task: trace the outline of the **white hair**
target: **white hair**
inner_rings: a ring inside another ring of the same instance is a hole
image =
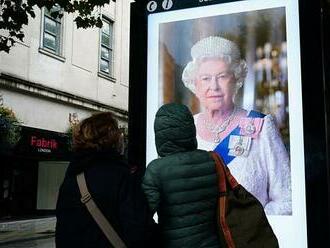
[[[243,84],[247,74],[247,66],[245,60],[240,59],[240,52],[238,46],[233,42],[224,38],[217,36],[210,36],[199,41],[195,43],[191,49],[191,53],[192,61],[189,62],[184,69],[182,75],[182,80],[185,86],[195,94],[195,81],[197,72],[201,63],[208,59],[212,59],[217,58],[222,60],[230,66],[230,70],[234,73],[234,76],[236,80],[236,93]]]

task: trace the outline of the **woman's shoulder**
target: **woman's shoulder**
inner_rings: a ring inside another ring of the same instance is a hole
[[[249,136],[253,138],[258,138],[260,133],[262,133],[270,128],[274,125],[274,121],[273,117],[269,114],[265,114],[261,112],[254,110],[245,110],[245,114],[243,117],[241,114],[241,117],[239,121],[239,126],[241,130],[240,133],[243,135]]]
[[[278,129],[276,124],[276,120],[272,114],[266,114],[258,111],[252,110],[248,113],[246,120],[242,122],[243,123],[242,125],[243,127],[245,122],[245,128],[246,130],[246,124],[248,127],[249,123],[252,123],[253,123],[254,127],[255,133],[266,134],[274,134],[278,132]]]
[[[263,118],[267,116],[267,115],[261,112],[254,110],[250,110],[248,111],[247,112],[247,117],[250,118]]]
[[[268,113],[268,114],[259,111],[253,110],[248,110],[245,118],[252,119],[262,119],[262,120],[264,123],[273,124],[275,123],[275,119],[274,119],[273,115]]]
[[[95,173],[104,174],[111,173],[130,174],[130,167],[124,157],[117,153],[108,152],[104,151],[92,151],[92,152],[80,154],[78,153],[76,154],[76,158],[71,161],[70,166],[70,174],[76,175],[83,171],[92,171]]]

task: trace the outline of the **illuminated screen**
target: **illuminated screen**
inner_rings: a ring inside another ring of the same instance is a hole
[[[299,17],[297,0],[286,0],[267,1],[252,0],[234,2],[149,14],[148,19],[148,64],[147,87],[147,136],[146,159],[148,163],[157,157],[153,128],[154,117],[159,107],[165,103],[175,102],[187,105],[193,113],[197,131],[198,148],[206,150],[214,150],[221,154],[236,179],[260,200],[264,206],[270,223],[280,242],[280,247],[307,247],[304,160],[303,130],[300,60]],[[234,106],[224,121],[217,123],[212,114],[230,109],[228,106]],[[232,90],[226,88],[226,79],[234,80]],[[215,94],[211,96],[211,87]]]

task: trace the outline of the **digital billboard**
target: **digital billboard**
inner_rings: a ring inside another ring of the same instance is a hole
[[[263,205],[268,218],[280,243],[280,247],[307,247],[303,124],[300,55],[298,0],[284,0],[270,1],[251,0],[214,3],[210,5],[171,10],[173,1],[150,1],[147,6],[148,12],[147,99],[146,163],[157,158],[153,129],[153,123],[156,112],[161,105],[171,102],[183,103],[189,107],[194,116],[197,133],[198,148],[206,150],[214,150],[220,154],[236,179],[253,194],[257,197]],[[160,2],[165,12],[156,12]]]

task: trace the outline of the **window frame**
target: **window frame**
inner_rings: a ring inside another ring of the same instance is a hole
[[[98,74],[99,76],[104,78],[109,79],[114,82],[115,82],[114,73],[114,21],[110,18],[104,15],[102,15],[102,19],[103,25],[99,32],[99,45],[98,70]],[[108,68],[109,72],[102,70],[101,65],[102,61],[106,61],[107,64],[108,62]],[[107,35],[109,40],[108,44],[103,43],[103,35]],[[108,53],[108,58],[103,56],[102,53],[102,49],[106,49]],[[109,33],[105,33],[104,30],[104,25],[109,25]]]
[[[62,61],[66,59],[62,56],[63,52],[63,42],[64,34],[63,30],[64,24],[64,16],[60,18],[54,18],[51,16],[49,11],[44,7],[42,11],[42,22],[41,29],[40,42],[40,46],[39,50],[40,52],[53,57]],[[55,49],[45,44],[46,36],[47,35],[49,35],[55,38]],[[46,29],[46,23],[47,19],[55,23],[55,31],[56,33]]]

